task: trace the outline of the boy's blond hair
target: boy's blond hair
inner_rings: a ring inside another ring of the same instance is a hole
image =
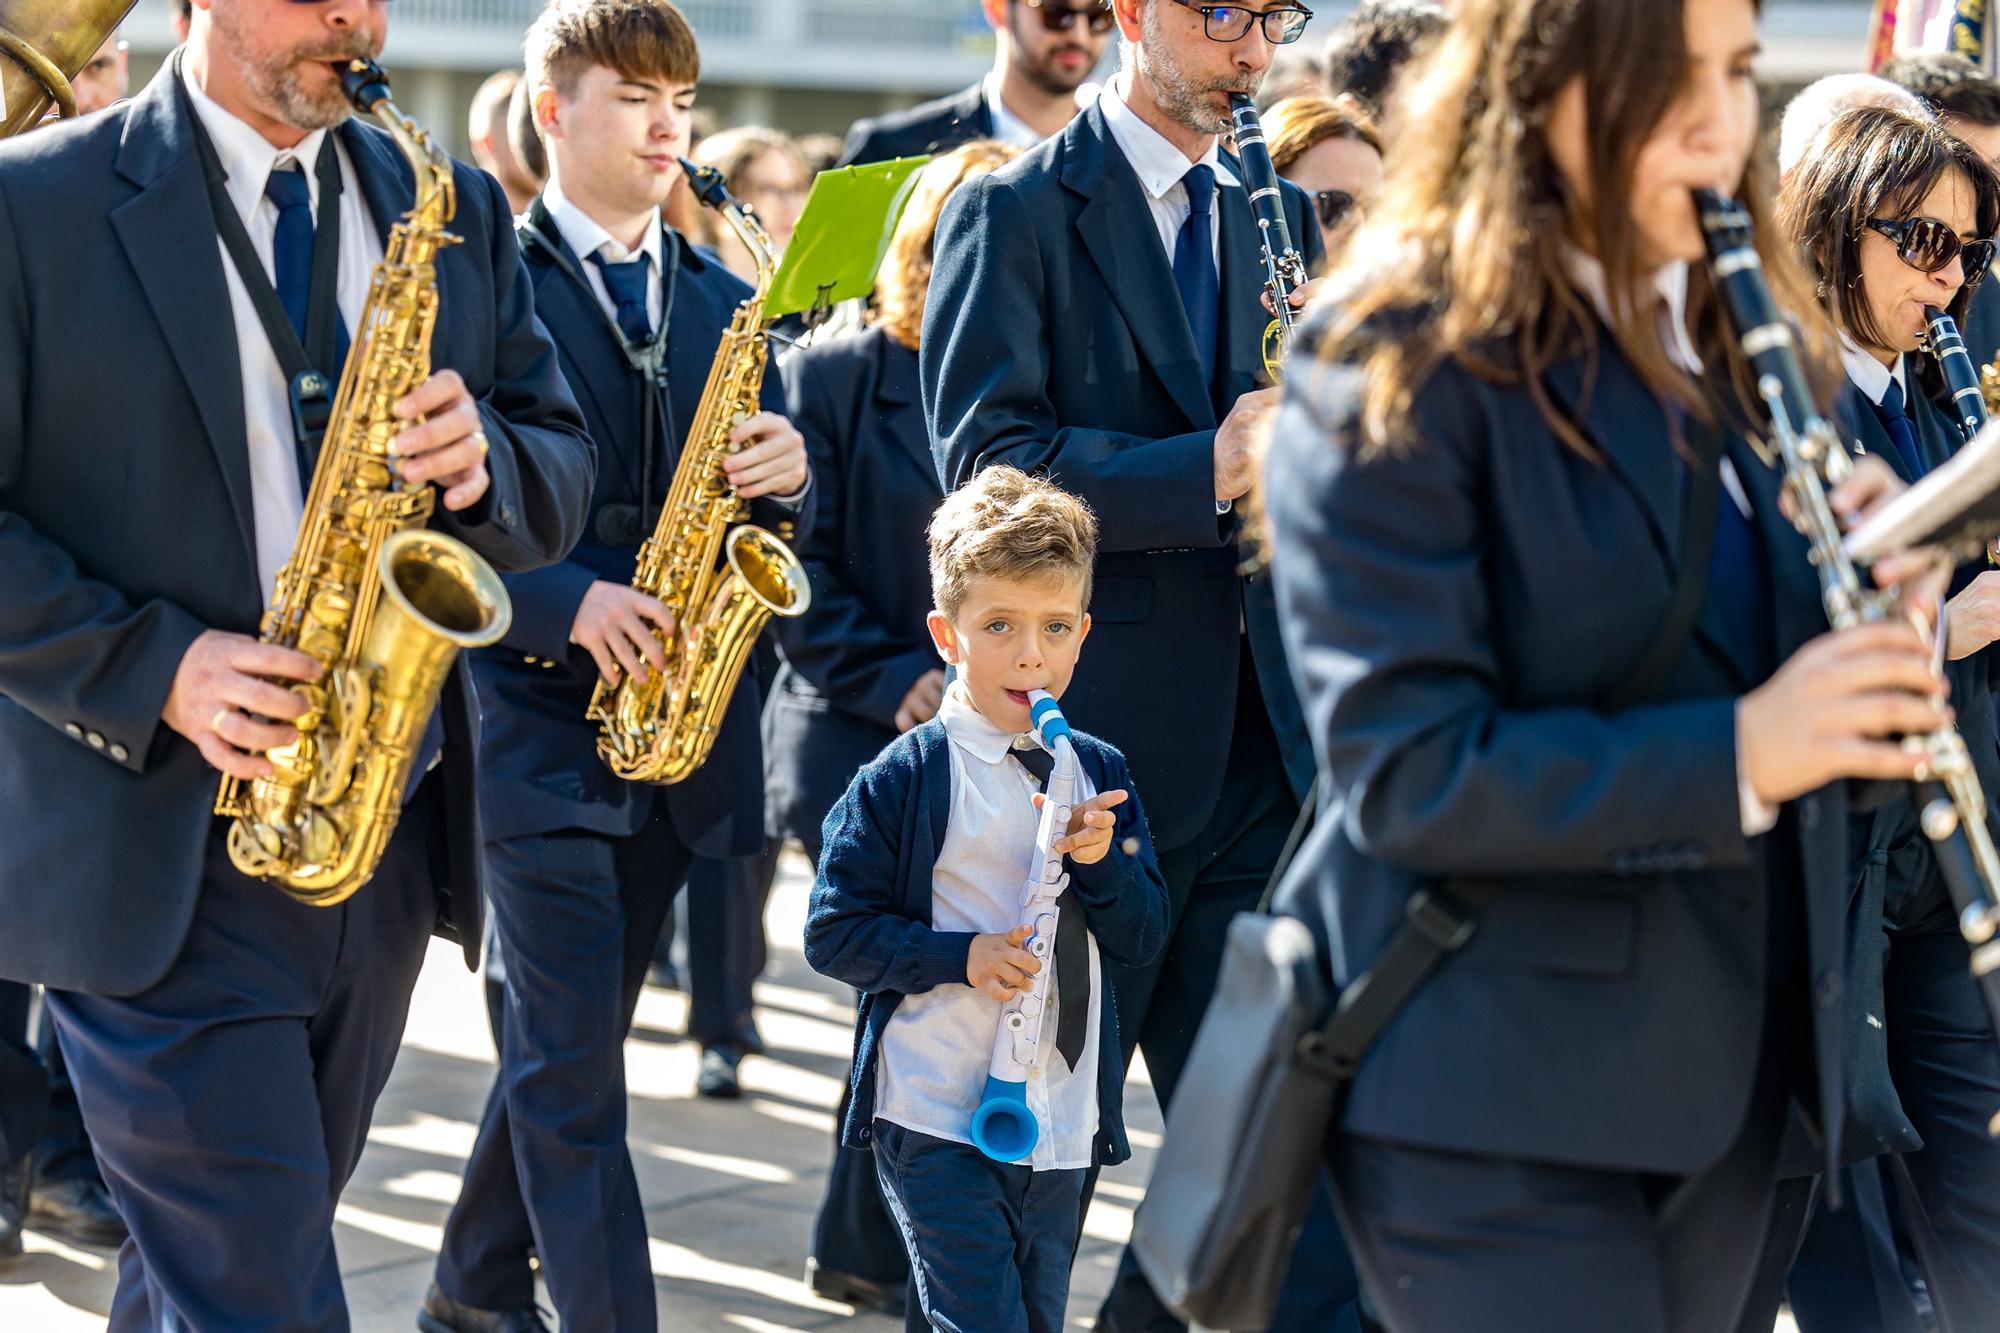
[[[1054,576],[1082,578],[1084,606],[1088,605],[1097,537],[1097,520],[1083,501],[1044,479],[1008,466],[987,467],[945,499],[927,527],[934,605],[949,618],[955,618],[974,578],[1030,579]]]

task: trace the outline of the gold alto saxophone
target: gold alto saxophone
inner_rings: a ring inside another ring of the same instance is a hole
[[[768,323],[763,313],[776,272],[772,243],[757,220],[730,195],[719,172],[681,162],[699,201],[721,214],[757,263],[756,289],[739,307],[723,337],[654,532],[641,549],[632,586],[662,602],[676,618],[676,632],[662,640],[668,671],[596,685],[586,717],[600,724],[598,755],[621,778],[658,784],[678,783],[699,768],[709,754],[725,710],[758,635],[772,615],[795,617],[810,605],[810,584],[799,558],[774,533],[742,521],[749,512],[722,470],[722,461],[736,449],[729,435],[746,417],[757,412],[768,352]]]
[[[392,102],[386,76],[373,61],[356,58],[340,72],[349,99],[390,133],[415,174],[416,204],[392,230],[370,290],[328,424],[293,552],[277,576],[274,601],[263,619],[261,639],[306,653],[326,668],[319,683],[292,686],[308,703],[297,742],[268,753],[275,773],[252,782],[224,779],[215,812],[233,820],[227,843],[233,864],[246,875],[271,879],[299,901],[324,907],[341,903],[369,880],[390,841],[422,738],[457,652],[495,642],[511,622],[510,600],[491,566],[460,541],[425,529],[435,502],[431,486],[401,487],[392,469],[388,446],[407,423],[392,414],[392,405],[428,378],[437,306],[436,254],[460,239],[445,229],[456,211],[451,162]]]

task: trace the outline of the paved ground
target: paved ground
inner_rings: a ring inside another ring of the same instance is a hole
[[[745,1099],[734,1104],[697,1100],[691,1094],[698,1052],[680,1038],[686,1003],[679,994],[648,989],[627,1052],[632,1105],[631,1144],[647,1209],[662,1328],[672,1333],[766,1333],[785,1329],[894,1333],[900,1322],[864,1317],[815,1297],[800,1280],[811,1224],[827,1165],[833,1112],[850,1049],[851,1012],[845,991],[808,970],[799,952],[806,883],[806,863],[794,854],[786,863],[769,912],[772,964],[757,992],[758,1021],[772,1055],[744,1062]],[[377,1112],[369,1148],[338,1212],[338,1240],[356,1330],[365,1333],[411,1329],[492,1074],[492,1051],[478,985],[453,949],[436,944],[421,980],[400,1060]],[[0,1268],[0,1332],[75,1333],[102,1329],[115,1278],[110,1256],[29,1234],[27,1256]],[[1160,1118],[1141,1069],[1125,1098],[1136,1160],[1103,1177],[1071,1286],[1070,1327],[1085,1330],[1107,1284],[1159,1140]]]

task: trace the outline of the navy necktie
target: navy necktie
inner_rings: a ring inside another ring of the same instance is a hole
[[[1054,958],[1059,1008],[1055,1048],[1074,1072],[1085,1046],[1091,997],[1088,932],[1081,905],[1072,898],[1058,911]],[[1011,753],[1037,780],[1044,789],[1054,770],[1054,756],[1044,749],[1032,747],[1011,749]]]
[[[654,333],[649,306],[651,267],[650,257],[642,253],[632,261],[615,263],[607,261],[601,253],[595,253],[589,258],[598,267],[607,291],[615,305],[617,325],[627,341],[634,344],[651,343]]]
[[[1927,473],[1913,424],[1908,414],[1906,397],[1902,385],[1892,379],[1887,391],[1880,403],[1876,404],[1876,411],[1905,465],[1907,477],[1912,481],[1920,479]]]
[[[1173,271],[1194,342],[1203,367],[1205,386],[1213,384],[1217,350],[1220,295],[1214,255],[1213,206],[1216,186],[1213,170],[1204,164],[1191,167],[1183,178],[1190,210],[1178,236],[1174,252]]]
[[[316,230],[309,180],[301,166],[294,161],[276,166],[268,175],[264,193],[278,211],[273,250],[274,288],[302,347],[307,344]],[[349,338],[343,317],[336,308],[334,361],[331,366],[315,367],[336,384],[343,371],[349,348]],[[316,460],[310,441],[296,442],[302,487],[309,487]],[[322,152],[333,151],[330,142],[323,145]]]

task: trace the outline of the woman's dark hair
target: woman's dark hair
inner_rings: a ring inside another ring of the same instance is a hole
[[[1875,320],[1862,281],[1861,253],[1870,220],[1899,221],[1917,214],[1932,191],[1954,171],[1973,195],[1977,236],[1990,238],[2000,226],[2000,180],[1976,151],[1936,123],[1891,108],[1868,107],[1849,110],[1831,121],[1786,178],[1779,197],[1779,222],[1794,243],[1837,325],[1863,345],[1880,348],[1890,346]],[[1949,311],[1962,324],[1974,290],[1970,284],[1960,289]]]
[[[1605,271],[1611,337],[1653,393],[1704,419],[1714,416],[1714,399],[1670,358],[1644,294],[1647,282],[1628,207],[1637,156],[1684,86],[1687,60],[1682,0],[1462,0],[1440,47],[1396,96],[1402,115],[1421,107],[1462,107],[1463,115],[1430,119],[1431,132],[1392,137],[1385,186],[1328,285],[1342,309],[1327,341],[1328,355],[1360,362],[1366,371],[1362,448],[1381,449],[1406,435],[1415,394],[1442,363],[1455,362],[1493,382],[1523,385],[1558,438],[1584,457],[1596,452],[1545,388],[1545,373],[1560,359],[1599,352],[1600,320],[1571,277],[1577,245],[1598,258]],[[1739,193],[1757,225],[1757,248],[1778,302],[1802,326],[1809,370],[1832,382],[1832,336],[1784,239],[1765,217],[1770,194],[1754,161]],[[1733,385],[1737,401],[1728,410],[1752,412],[1751,377],[1702,264],[1690,275],[1689,326],[1712,384]],[[1559,92],[1581,77],[1587,107],[1589,200],[1571,194],[1552,154],[1545,129]]]

